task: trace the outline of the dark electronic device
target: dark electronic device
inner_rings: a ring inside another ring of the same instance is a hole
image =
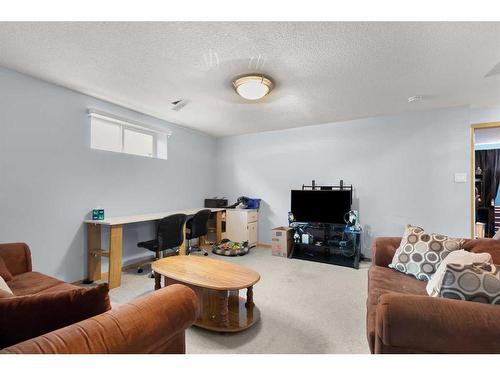
[[[352,198],[352,189],[332,190],[324,190],[320,188],[320,190],[291,190],[291,211],[296,222],[308,222],[327,223],[340,224],[344,223],[344,215],[351,210]]]
[[[361,229],[353,230],[357,221],[351,219],[352,215],[356,218],[357,213],[351,210],[353,190],[353,186],[345,184],[342,179],[338,185],[326,186],[317,184],[314,179],[311,185],[302,185],[302,190],[291,190],[291,210],[288,217],[290,226],[294,229],[294,242],[291,257],[297,259],[301,259],[350,267],[358,269],[361,257]],[[346,219],[348,215],[348,222],[353,225],[346,226]]]
[[[207,208],[225,208],[228,204],[228,200],[223,198],[208,198],[210,199],[205,199],[204,203],[204,207]]]

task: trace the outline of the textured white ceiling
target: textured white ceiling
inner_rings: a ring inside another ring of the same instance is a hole
[[[172,122],[218,136],[272,130],[387,114],[459,105],[486,106],[500,104],[500,74],[493,74],[500,59],[500,23],[202,23],[66,23],[0,23],[0,65],[134,109]],[[274,79],[276,86],[272,93],[258,103],[244,101],[234,93],[230,82],[235,76],[251,72],[263,72]],[[185,98],[190,101],[180,112],[173,111],[170,102]],[[425,95],[424,101],[408,103],[407,98],[413,95]]]

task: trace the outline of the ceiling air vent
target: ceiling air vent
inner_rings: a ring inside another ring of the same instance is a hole
[[[485,76],[485,78],[493,76],[500,74],[500,62],[498,62]]]
[[[170,103],[174,106],[171,109],[175,111],[179,111],[188,104],[188,100],[182,99],[180,99],[172,102]]]

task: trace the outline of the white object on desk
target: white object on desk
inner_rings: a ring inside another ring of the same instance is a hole
[[[256,246],[258,241],[258,209],[226,209],[226,230],[225,237],[232,241],[239,242],[247,241],[250,247]]]
[[[485,238],[485,228],[486,224],[485,223],[477,222],[475,224],[475,238]]]

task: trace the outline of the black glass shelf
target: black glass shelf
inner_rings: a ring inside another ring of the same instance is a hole
[[[294,228],[299,234],[304,233],[311,234],[313,239],[312,243],[295,242],[291,256],[293,258],[349,267],[358,269],[361,256],[361,231],[353,231],[345,230],[345,226],[324,225],[319,223],[295,223]]]

